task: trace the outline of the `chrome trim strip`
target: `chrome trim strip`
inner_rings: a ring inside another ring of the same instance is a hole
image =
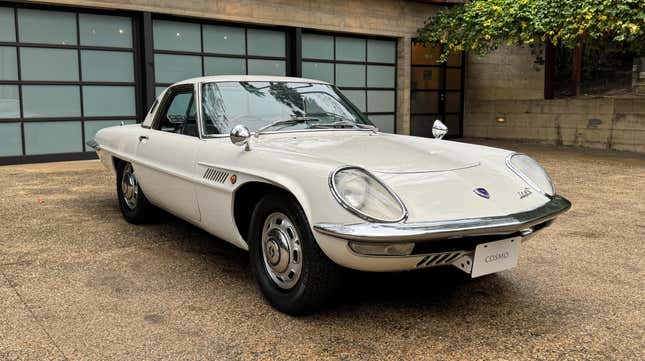
[[[328,178],[328,183],[332,194],[339,204],[348,211],[370,222],[378,222],[386,224],[393,223],[402,222],[406,220],[408,216],[408,212],[406,206],[395,192],[377,177],[364,168],[356,166],[340,166],[331,172]],[[377,182],[387,190],[394,198],[398,203],[402,211],[401,217],[393,220],[381,220],[370,216],[346,203],[344,199],[339,194],[334,181],[336,174],[339,172],[348,169],[356,169],[366,174]]]
[[[298,133],[304,133],[327,132],[331,131],[335,132],[344,131],[349,131],[372,132],[372,129],[362,128],[340,129],[325,128],[327,129],[303,129],[291,130],[271,131],[263,132],[262,135],[270,135],[274,134],[281,135],[279,134]],[[215,138],[226,138],[230,137],[230,134],[204,134],[204,139]],[[252,132],[252,135],[255,137],[256,132]]]
[[[472,163],[463,166],[443,169],[433,170],[420,170],[402,171],[398,171],[380,170],[376,169],[372,170],[372,173],[383,174],[404,175],[411,174],[434,173],[438,173],[456,171],[471,168],[477,167],[477,166],[481,165],[481,162],[477,161]]]
[[[492,235],[498,235],[511,234],[553,219],[570,208],[572,204],[563,197],[556,195],[545,204],[533,210],[502,216],[487,217],[412,223],[375,223],[341,224],[319,223],[314,225],[314,229],[320,233],[344,239],[351,240],[382,242],[395,242],[428,241],[439,239],[456,238],[467,236]]]
[[[205,136],[205,132],[204,128],[203,119],[201,99],[202,83],[197,81],[194,86],[193,99],[196,109],[196,119],[198,131],[199,140],[203,140]]]

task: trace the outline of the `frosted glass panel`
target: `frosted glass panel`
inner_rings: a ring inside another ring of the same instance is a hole
[[[254,75],[271,75],[284,76],[286,73],[285,66],[285,61],[277,60],[264,60],[248,59],[248,73]]]
[[[16,47],[0,47],[0,80],[18,80]]]
[[[135,115],[135,102],[134,87],[128,86],[83,86],[83,108],[85,116],[124,116]]]
[[[0,41],[4,41],[11,42],[15,41],[15,34],[14,13],[12,8],[4,7],[0,7]]]
[[[74,45],[77,43],[76,22],[76,17],[75,13],[26,9],[18,9],[19,35],[20,42],[63,44],[70,44]]]
[[[461,66],[463,54],[463,52],[450,52],[448,56],[447,61],[447,65],[450,66]]]
[[[460,92],[446,92],[445,111],[448,112],[460,112],[462,111],[461,102],[461,96]]]
[[[329,63],[302,62],[302,77],[326,81],[333,84],[334,80],[334,65]]]
[[[228,54],[245,54],[245,45],[244,30],[243,28],[220,26],[204,25],[203,30],[203,43],[204,51],[208,52]]]
[[[247,31],[248,53],[250,55],[284,57],[285,55],[285,46],[286,38],[284,32],[276,31],[260,30],[250,29]]]
[[[23,48],[20,49],[21,72],[23,80],[36,80],[69,81],[77,81],[79,74],[77,50],[65,49],[33,48]]]
[[[244,59],[231,58],[209,57],[204,57],[204,67],[205,75],[242,75],[246,74],[246,65]]]
[[[352,103],[358,107],[360,111],[365,112],[366,110],[366,92],[363,90],[342,90],[342,92]]]
[[[363,61],[365,61],[365,40],[363,39],[348,38],[340,37],[336,37],[336,60]]]
[[[441,83],[441,71],[439,67],[412,67],[412,89],[440,89]]]
[[[80,116],[80,94],[79,87],[74,85],[48,85],[44,86],[38,85],[22,85],[23,107],[24,117],[55,117]]]
[[[433,92],[412,92],[410,100],[411,108],[411,113],[439,113],[439,92],[431,91]]]
[[[163,54],[157,54],[154,56],[155,62],[155,81],[158,83],[172,83],[194,77],[198,77],[201,76],[201,57],[199,56],[173,55]]]
[[[367,96],[368,112],[394,112],[395,96],[395,91],[367,91]]]
[[[98,46],[121,47],[132,47],[132,40],[131,19],[127,17],[122,17],[91,14],[79,14],[79,20],[80,42],[83,45]]]
[[[321,59],[326,59],[333,60],[333,37],[331,36],[314,34],[302,34],[302,58]]]
[[[438,62],[441,52],[441,48],[438,46],[426,47],[422,45],[418,44],[412,44],[412,64],[419,65],[441,65]]]
[[[66,121],[62,122],[40,122],[24,123],[25,141],[26,155],[37,154],[57,153],[82,152],[82,145],[81,122],[72,121],[74,122]]]
[[[154,48],[161,50],[194,51],[198,52],[201,51],[200,26],[199,24],[159,20],[154,20],[153,25],[153,34]]]
[[[343,64],[336,64],[336,84],[340,87],[365,87],[365,65]]]
[[[448,127],[448,131],[447,136],[457,137],[460,136],[461,130],[461,122],[460,115],[455,115],[447,114],[443,120],[447,127]]]
[[[0,123],[0,156],[13,156],[22,155],[22,145],[20,123]]]
[[[87,121],[87,119],[84,123],[84,127],[85,141],[93,140],[97,132],[101,129],[108,127],[115,126],[119,126],[122,122],[119,120],[93,121]],[[123,122],[126,124],[133,124],[136,122],[133,120],[124,120]],[[85,144],[84,143],[85,151],[95,151],[90,147]]]
[[[20,116],[19,97],[19,90],[17,85],[0,85],[0,118],[17,118]]]
[[[99,51],[81,50],[82,75],[83,81],[101,81],[124,82],[134,82],[133,65],[133,54],[129,52]]]
[[[395,68],[391,66],[373,66],[369,65],[367,69],[367,86],[370,87],[395,88]]]
[[[446,69],[446,88],[449,89],[457,90],[461,89],[461,80],[462,70],[460,69]]]
[[[367,39],[367,54],[369,62],[395,63],[396,51],[396,41],[380,40]]]
[[[381,132],[394,133],[394,115],[370,115],[369,118],[372,122]]]

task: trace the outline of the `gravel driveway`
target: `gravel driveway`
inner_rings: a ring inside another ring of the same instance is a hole
[[[158,359],[265,360],[506,359],[605,359],[645,360],[645,156],[511,143],[487,142],[493,145],[524,151],[541,161],[555,180],[559,192],[573,201],[573,208],[549,228],[524,245],[518,268],[472,281],[453,269],[436,269],[394,274],[348,273],[345,288],[331,308],[315,316],[294,318],[278,313],[265,303],[249,274],[247,254],[171,216],[163,216],[156,225],[132,226],[121,218],[115,198],[114,178],[96,161],[89,161],[0,167],[0,360],[89,359],[154,360]]]

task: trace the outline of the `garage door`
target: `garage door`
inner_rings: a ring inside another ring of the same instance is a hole
[[[153,36],[156,95],[172,83],[194,77],[205,75],[237,75],[241,74],[286,76],[286,47],[287,39],[285,31],[250,28],[159,19],[154,19],[153,24]]]
[[[302,37],[302,77],[327,81],[338,86],[347,97],[362,111],[367,114],[370,119],[381,131],[393,133],[395,129],[396,79],[396,41],[392,40],[310,33],[304,33]]]
[[[110,16],[80,11],[54,11],[10,6],[0,7],[0,157],[21,157],[32,156],[44,158],[48,156],[88,152],[84,141],[91,139],[99,128],[118,124],[122,121],[129,123],[135,122],[136,114],[133,38],[132,33],[132,18],[125,16]]]

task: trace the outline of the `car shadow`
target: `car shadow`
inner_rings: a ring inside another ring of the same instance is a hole
[[[523,291],[514,286],[513,282],[507,278],[496,274],[474,279],[467,274],[453,267],[436,267],[411,271],[374,273],[344,269],[343,280],[340,290],[329,306],[322,314],[329,313],[339,315],[372,305],[394,309],[422,309],[426,311],[436,310],[445,313],[451,309],[462,313],[464,304],[474,299],[481,303],[491,302],[496,303],[512,302]],[[237,279],[255,288],[255,282],[251,276],[247,252],[211,235],[197,227],[163,211],[156,226],[160,234],[171,235],[171,247],[175,247],[184,252],[201,254],[209,264],[226,266],[227,276],[233,275]]]

